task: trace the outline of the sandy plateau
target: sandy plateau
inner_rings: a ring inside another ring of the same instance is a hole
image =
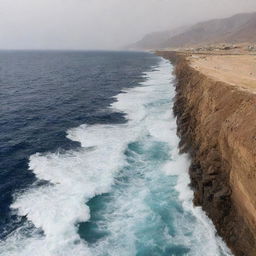
[[[253,90],[251,91],[256,91],[256,55],[193,55],[187,59],[189,59],[191,63],[191,66],[200,72],[207,75],[215,80],[220,81],[226,82],[239,87],[243,87],[248,88]]]

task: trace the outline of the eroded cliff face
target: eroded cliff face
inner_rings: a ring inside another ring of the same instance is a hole
[[[190,168],[191,184],[194,190],[194,203],[201,206],[213,221],[219,234],[237,256],[256,256],[256,250],[256,94],[219,81],[215,81],[191,67],[186,57],[172,52],[161,52],[159,54],[171,60],[176,66],[177,83],[176,88],[177,93],[174,109],[178,124],[178,133],[181,139],[180,146],[181,151],[191,153],[192,163]]]

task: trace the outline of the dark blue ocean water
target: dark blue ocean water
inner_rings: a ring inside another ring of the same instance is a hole
[[[192,199],[193,193],[189,187],[188,165],[189,161],[187,157],[178,153],[179,140],[176,134],[176,121],[172,113],[173,100],[175,96],[173,68],[169,62],[149,53],[131,52],[6,51],[0,53],[0,177],[0,256],[175,256],[226,256],[231,255],[225,245],[217,235],[212,224],[200,208],[193,207]]]
[[[122,89],[135,86],[142,80],[141,73],[151,69],[151,65],[157,65],[158,59],[150,54],[140,53],[86,52],[71,52],[53,51],[45,52],[8,51],[0,53],[0,100],[1,104],[0,111],[0,164],[1,168],[0,177],[0,239],[4,237],[17,226],[12,223],[16,218],[11,213],[9,207],[14,193],[26,188],[35,180],[33,173],[28,170],[28,160],[31,155],[37,152],[56,151],[57,149],[66,150],[77,146],[80,144],[66,139],[66,130],[83,124],[110,123],[126,122],[122,113],[114,113],[105,109],[115,100],[111,97],[117,95]]]

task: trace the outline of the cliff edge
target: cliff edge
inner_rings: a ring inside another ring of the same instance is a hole
[[[190,168],[191,185],[194,190],[194,204],[202,207],[213,221],[219,234],[224,239],[235,255],[240,256],[256,256],[256,250],[256,93],[255,73],[256,56],[211,56],[186,54],[174,52],[157,52],[162,56],[171,60],[176,66],[175,70],[177,79],[174,112],[177,117],[178,133],[181,139],[180,148],[181,152],[187,152],[191,155],[192,161]],[[235,57],[248,60],[253,66],[252,70],[245,69],[245,64]],[[235,58],[233,62],[229,58]]]

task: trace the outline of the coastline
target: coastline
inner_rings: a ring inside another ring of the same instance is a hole
[[[212,220],[220,236],[224,239],[235,255],[240,256],[256,256],[256,218],[255,214],[256,204],[256,189],[254,185],[256,181],[255,169],[256,143],[254,136],[256,132],[255,110],[256,96],[251,88],[246,88],[238,83],[233,85],[218,75],[214,77],[205,71],[198,70],[198,64],[193,65],[190,59],[191,55],[168,51],[159,51],[155,53],[169,60],[175,65],[175,72],[177,80],[176,87],[176,97],[174,107],[174,112],[177,117],[178,133],[181,139],[180,146],[180,151],[189,153],[192,159],[192,163],[189,170],[191,181],[191,185],[194,191],[194,205],[201,205],[203,209]]]

